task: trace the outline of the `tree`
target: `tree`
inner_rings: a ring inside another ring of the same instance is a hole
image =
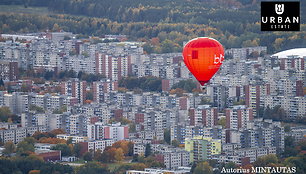
[[[45,112],[43,108],[35,105],[30,105],[29,108],[30,111],[36,111],[38,113],[44,113]]]
[[[77,172],[77,174],[103,174],[101,173],[105,174],[109,174],[110,172],[106,167],[101,165],[100,163],[96,162],[90,162],[86,164],[82,166],[81,166]]]
[[[40,138],[38,142],[42,143],[57,144],[62,144],[66,143],[66,140],[58,138],[54,138],[48,137],[50,138],[43,137],[41,138]]]
[[[33,147],[36,142],[35,138],[31,137],[26,137],[26,139],[25,137],[23,141],[27,142],[29,144],[33,145]]]
[[[0,86],[4,86],[4,82],[2,78],[0,80]]]
[[[257,159],[253,164],[253,165],[257,167],[266,166],[273,163],[275,164],[278,163],[278,159],[276,155],[274,154],[267,154],[269,155],[262,156],[258,158]]]
[[[213,172],[212,168],[209,164],[209,163],[205,161],[206,162],[199,162],[195,168],[193,173],[196,174],[204,174],[202,173],[209,174],[213,174]]]
[[[133,156],[134,152],[134,143],[130,141],[129,140],[128,147],[128,156]]]
[[[60,150],[63,157],[64,156],[71,156],[72,154],[71,150],[67,144],[57,144],[56,146],[52,147],[52,150]]]
[[[85,152],[83,156],[83,159],[86,161],[92,161],[93,160],[93,156],[91,152]]]
[[[285,125],[284,128],[285,133],[286,132],[290,132],[291,131],[291,127],[289,125]]]
[[[129,126],[129,132],[131,133],[135,133],[136,131],[136,124],[134,123],[130,123]]]
[[[179,88],[184,90],[188,92],[192,92],[192,90],[197,88],[197,87],[196,83],[192,80],[188,79],[190,80],[182,80],[172,86],[172,90],[173,89]]]
[[[35,149],[33,144],[30,143],[26,141],[21,141],[21,142],[17,144],[17,154],[20,156],[27,156],[34,152]]]
[[[112,147],[117,148],[115,149],[121,148],[123,151],[124,155],[128,155],[130,150],[129,147],[130,149],[129,145],[131,142],[123,140],[119,141],[118,141],[113,144]]]
[[[171,143],[171,145],[175,147],[179,147],[180,143],[176,140],[172,140]]]
[[[124,158],[124,153],[122,149],[123,148],[119,148],[118,149],[117,148],[115,152],[115,156],[114,156],[116,161],[122,161]]]
[[[206,97],[202,97],[201,100],[200,105],[211,105],[211,101],[210,98]]]
[[[9,117],[13,116],[12,115],[12,114],[9,107],[3,106],[5,107],[0,107],[0,121],[3,122],[7,122]]]
[[[30,173],[28,174],[40,174],[40,170],[32,170],[28,172]]]
[[[150,156],[152,152],[151,151],[151,146],[148,142],[145,147],[145,157],[146,157]]]
[[[226,125],[226,118],[224,117],[220,118],[218,121],[218,125],[221,125],[224,129]]]
[[[301,150],[305,151],[306,149],[306,140],[304,139],[303,139],[297,143]]]
[[[67,112],[67,107],[68,106],[64,105],[62,106],[58,109],[55,109],[53,112],[53,114],[61,114],[65,112]]]
[[[76,155],[76,157],[80,157],[82,154],[81,155],[81,150],[82,148],[80,143],[78,143],[74,145],[73,150],[74,155]]]
[[[72,144],[73,139],[71,138],[73,137],[69,137],[66,143],[67,145]]]
[[[290,136],[286,136],[288,137],[285,137],[285,148],[283,153],[282,154],[283,158],[284,157],[296,156],[298,153],[297,149],[295,147],[295,141],[294,137]]]
[[[2,153],[6,156],[12,156],[10,155],[16,151],[16,147],[14,143],[10,141],[8,143],[7,141],[4,145],[4,149]]]
[[[180,88],[175,88],[177,89],[172,89],[170,90],[170,94],[175,94],[179,97],[183,96],[184,93],[186,93],[186,91]]]
[[[164,139],[166,143],[170,144],[171,142],[171,136],[170,129],[164,129]]]
[[[230,162],[226,163],[224,167],[227,169],[233,169],[237,168],[237,165],[233,162]]]

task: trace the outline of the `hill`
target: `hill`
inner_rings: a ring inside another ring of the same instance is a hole
[[[11,7],[15,7],[0,15],[0,33],[31,32],[50,30],[56,31],[60,29],[86,35],[124,34],[128,35],[129,39],[147,41],[145,47],[147,52],[163,52],[180,51],[184,41],[200,36],[208,36],[218,39],[227,48],[264,45],[268,47],[269,52],[273,52],[298,47],[306,47],[306,27],[305,22],[306,2],[301,2],[302,21],[301,32],[260,32],[260,2],[255,0],[101,0],[2,0],[0,4],[5,5],[5,8]],[[166,46],[172,49],[161,49]],[[37,10],[25,10],[30,8]],[[15,8],[18,4],[20,8]]]

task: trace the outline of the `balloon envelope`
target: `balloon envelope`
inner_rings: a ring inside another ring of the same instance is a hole
[[[222,62],[224,59],[224,51],[223,47],[219,42],[214,39],[206,37],[200,37],[191,40],[184,46],[183,53],[184,61],[187,67],[191,73],[192,73],[202,86],[210,80],[213,76],[219,69],[222,64]]]

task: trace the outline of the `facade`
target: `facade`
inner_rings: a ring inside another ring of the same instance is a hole
[[[43,126],[38,126],[36,127],[27,127],[23,128],[23,127],[16,128],[4,130],[0,130],[0,137],[3,143],[9,142],[10,141],[16,144],[20,142],[29,135],[32,136],[35,132],[39,131],[40,132],[46,132],[46,128]]]
[[[103,153],[104,149],[108,146],[112,146],[113,145],[115,141],[113,140],[96,140],[94,141],[90,141],[82,142],[80,143],[81,147],[81,154],[85,154],[83,153],[90,151],[96,152],[94,151],[101,150]]]
[[[61,93],[68,96],[77,98],[78,102],[79,103],[83,104],[86,99],[86,89],[87,85],[85,81],[78,81],[76,78],[75,80],[69,81],[68,81],[61,83]]]
[[[0,78],[4,81],[11,81],[18,80],[19,77],[18,62],[14,62],[0,61]]]
[[[248,121],[249,122],[253,120],[253,109],[251,108],[246,108],[245,105],[239,105],[237,106],[232,107],[234,108],[229,108],[225,110],[226,120],[226,128],[229,129],[234,129],[238,130],[239,129],[243,129],[247,128]]]
[[[101,122],[96,122],[95,124],[89,125],[88,124],[87,136],[89,139],[90,140],[97,140],[108,139],[112,139],[116,141],[123,140],[128,138],[128,126],[119,124],[105,125]]]
[[[189,152],[190,152],[190,162],[194,162],[203,161],[209,159],[211,159],[212,155],[220,154],[221,152],[221,140],[219,139],[215,139],[198,136],[191,139],[186,139],[185,142],[185,150]]]

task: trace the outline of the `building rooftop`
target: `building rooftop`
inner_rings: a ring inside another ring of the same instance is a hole
[[[286,50],[272,55],[272,57],[286,58],[291,57],[302,57],[300,58],[306,57],[306,48],[296,48],[294,49]]]

